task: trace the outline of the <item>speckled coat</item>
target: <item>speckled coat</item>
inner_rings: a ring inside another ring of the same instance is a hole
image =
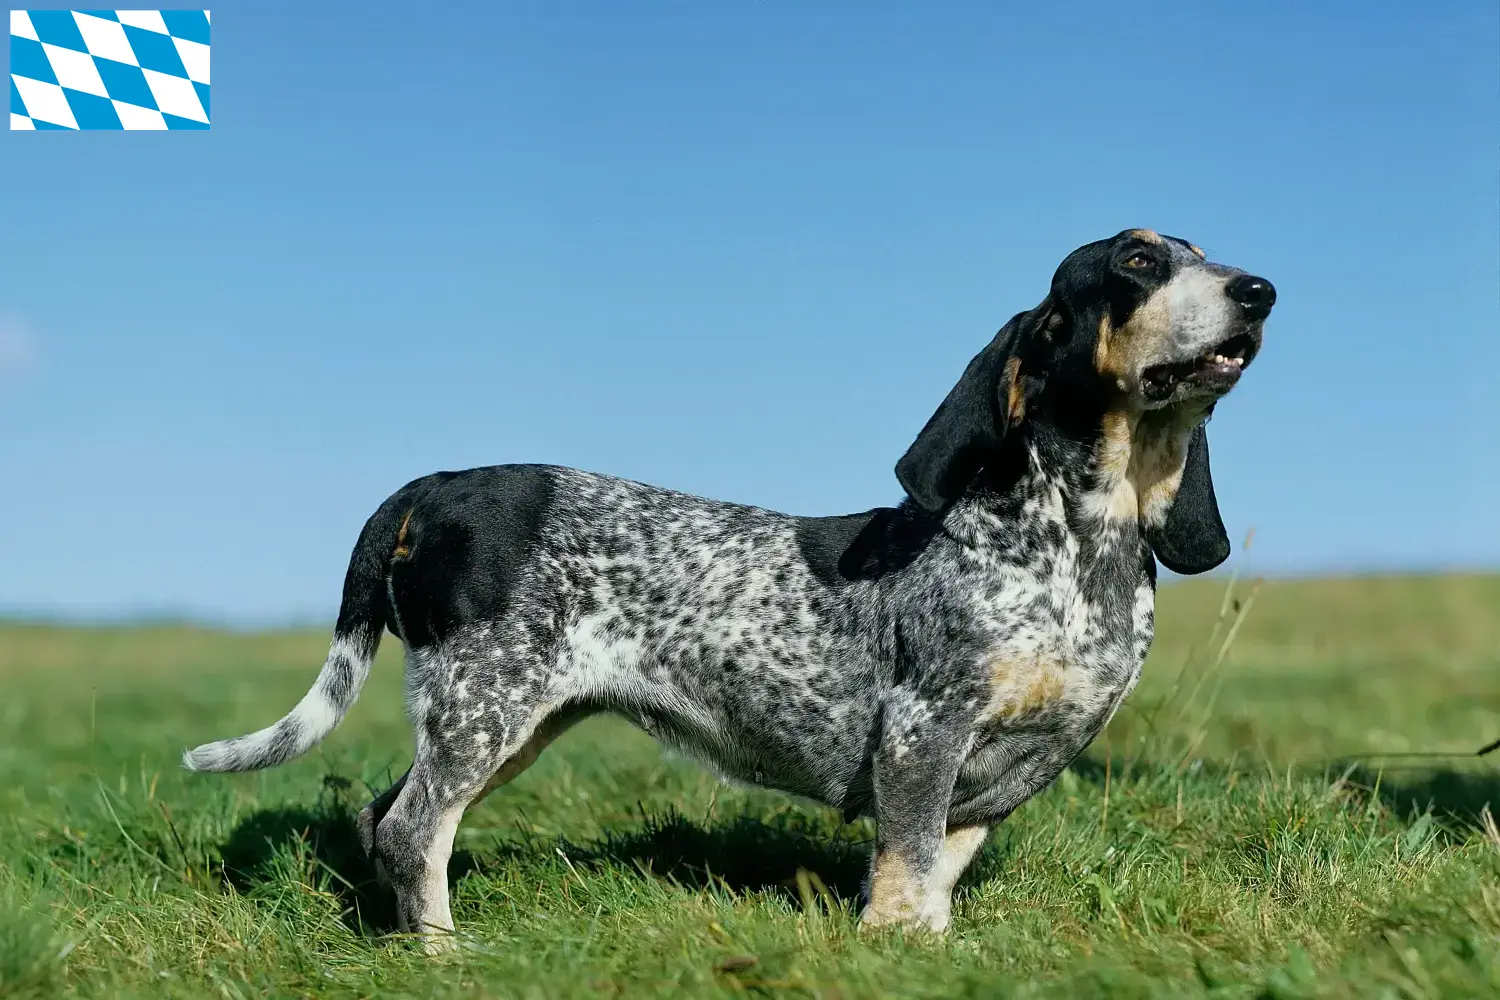
[[[976,358],[896,469],[909,497],[898,506],[844,517],[806,518],[695,497],[615,478],[551,466],[501,466],[423,477],[395,493],[368,522],[353,553],[332,649],[318,682],[294,711],[267,730],[190,751],[189,768],[237,771],[279,763],[307,750],[335,726],[357,694],[385,627],[408,646],[408,701],[417,741],[412,770],[361,815],[363,839],[396,890],[403,920],[438,950],[452,941],[445,866],[463,808],[522,770],[567,726],[592,713],[611,710],[731,778],[784,790],[877,821],[877,840],[862,918],[944,930],[953,886],[990,827],[1047,784],[1098,734],[1134,685],[1150,643],[1156,558],[1186,573],[1216,566],[1228,553],[1209,474],[1205,420],[1255,354],[1274,293],[1266,281],[1206,261],[1191,244],[1136,229],[1070,254],[1042,305],[1014,318]]]

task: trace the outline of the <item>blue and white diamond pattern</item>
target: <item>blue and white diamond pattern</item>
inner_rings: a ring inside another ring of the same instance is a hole
[[[210,11],[164,10],[69,11],[65,10],[11,10],[10,14],[11,130],[79,130],[208,129],[210,98]]]

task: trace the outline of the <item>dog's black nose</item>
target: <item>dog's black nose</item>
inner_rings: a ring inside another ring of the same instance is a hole
[[[1266,279],[1252,275],[1240,275],[1228,283],[1227,293],[1231,299],[1240,305],[1251,319],[1263,319],[1269,314],[1276,300],[1276,292],[1274,286]]]

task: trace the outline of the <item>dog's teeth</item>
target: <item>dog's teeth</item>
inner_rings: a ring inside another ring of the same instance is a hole
[[[1242,367],[1244,363],[1244,358],[1237,357],[1233,359],[1231,363],[1238,367]]]

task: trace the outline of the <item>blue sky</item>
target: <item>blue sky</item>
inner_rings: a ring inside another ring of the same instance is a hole
[[[1272,278],[1281,294],[1261,359],[1211,425],[1219,497],[1233,535],[1257,529],[1243,571],[1269,573],[1500,566],[1500,227],[1497,223],[1500,23],[1489,0],[1405,3],[882,4],[678,0],[670,3],[218,3],[213,8],[213,128],[205,133],[0,133],[0,610],[81,618],[164,613],[246,624],[323,620],[335,609],[347,556],[363,520],[396,486],[431,470],[515,461],[559,462],[799,513],[846,513],[900,498],[891,467],[970,357],[1010,315],[1039,301],[1058,261],[1076,245],[1138,225],[1193,239],[1216,258]]]

